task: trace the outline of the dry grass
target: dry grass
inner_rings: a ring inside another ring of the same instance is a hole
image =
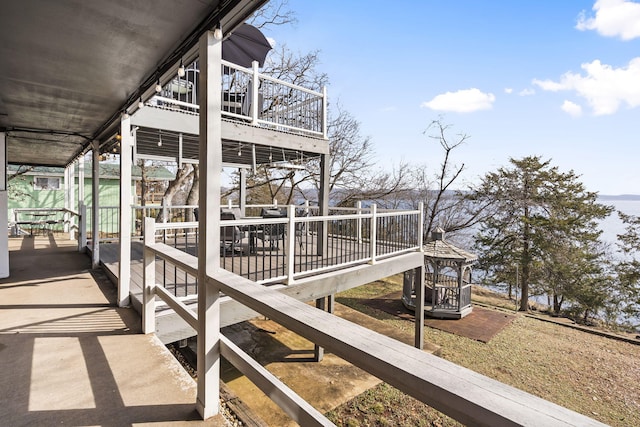
[[[521,315],[487,344],[426,327],[425,340],[441,346],[443,358],[613,426],[625,426],[640,425],[640,346],[584,332]],[[330,412],[329,416],[338,426],[450,426],[458,423],[387,385],[383,384]],[[337,297],[352,306],[401,329],[413,331],[413,324],[359,304],[357,299],[366,299],[387,294],[401,287],[397,279],[391,282],[377,283],[348,291]],[[485,304],[494,299],[493,303],[507,304],[513,307],[513,303],[489,294],[477,295]]]

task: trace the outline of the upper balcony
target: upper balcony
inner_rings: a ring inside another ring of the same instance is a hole
[[[319,92],[277,79],[259,72],[256,62],[250,69],[222,60],[221,108],[223,139],[223,162],[230,164],[254,165],[268,163],[286,162],[292,159],[306,159],[322,154],[328,154],[327,129],[327,103],[326,88]],[[139,158],[183,162],[197,162],[198,155],[199,111],[199,74],[198,59],[185,68],[184,76],[176,75],[151,98],[132,115],[131,123],[136,129],[136,154]]]

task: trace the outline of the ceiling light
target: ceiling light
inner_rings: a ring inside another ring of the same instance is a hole
[[[181,58],[180,63],[180,65],[178,69],[177,73],[179,77],[184,77],[186,73],[185,70],[185,68],[183,64],[183,60]]]
[[[155,91],[158,93],[160,93],[162,91],[162,87],[160,83],[160,79],[158,77],[157,82],[155,87]]]
[[[223,33],[220,24],[218,24],[214,30],[213,34],[215,39],[218,40],[222,40],[223,36]]]
[[[159,132],[159,139],[157,143],[157,146],[160,147],[162,146],[162,135],[160,130]]]
[[[138,103],[138,108],[140,109],[144,107],[144,103],[141,96],[140,97]]]

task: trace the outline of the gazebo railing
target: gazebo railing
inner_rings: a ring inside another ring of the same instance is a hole
[[[455,286],[447,285],[441,285],[435,284],[435,298],[433,301],[432,310],[436,311],[439,310],[447,310],[460,311],[470,306],[471,306],[471,284],[466,284],[459,288],[456,284]]]

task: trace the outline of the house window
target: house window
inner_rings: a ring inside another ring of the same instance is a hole
[[[34,177],[34,190],[61,190],[61,179],[57,177]]]

